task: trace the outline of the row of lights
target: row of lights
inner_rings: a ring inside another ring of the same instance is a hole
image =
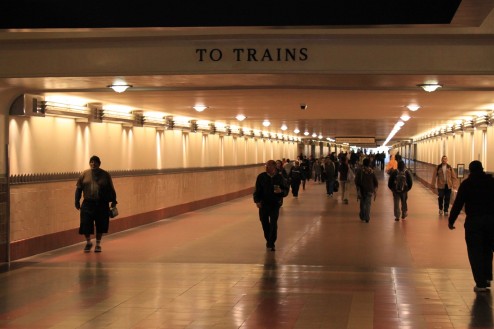
[[[404,113],[395,125],[390,133],[387,138],[382,145],[384,148],[389,142],[411,117],[408,113]],[[416,86],[421,88],[427,92],[433,92],[437,90],[443,86],[435,82],[431,82],[429,83],[419,84]],[[421,108],[421,106],[416,104],[410,104],[406,106],[409,111],[414,112]]]
[[[411,117],[407,114],[403,114],[400,119],[395,125],[385,141],[382,146],[384,147],[404,125]],[[122,80],[118,80],[108,87],[119,93],[123,92],[132,87],[133,86],[128,84]],[[433,92],[442,87],[443,86],[435,82],[430,83],[426,83],[416,85],[421,88],[427,92]],[[201,112],[208,108],[207,106],[203,105],[197,105],[193,107],[196,111]],[[407,106],[408,109],[413,112],[418,110],[421,106],[414,104],[412,104]],[[246,115],[240,114],[236,116],[237,121],[242,121],[246,119]],[[268,120],[264,120],[262,124],[266,127],[268,127],[272,124]],[[314,133],[311,137],[322,139],[323,137]],[[281,127],[282,132],[283,131],[287,130],[287,126],[284,123]],[[301,109],[307,109],[307,104],[301,104]],[[300,130],[296,129],[294,131],[295,135],[296,134],[300,133]],[[308,136],[309,132],[305,131],[303,135]]]
[[[471,132],[477,129],[485,129],[490,126],[494,123],[494,114],[492,111],[483,115],[478,116],[474,119],[457,120],[454,124],[450,124],[446,126],[438,127],[414,139],[416,141],[426,140],[426,139],[443,136],[451,136],[457,133],[461,134],[465,132]]]
[[[110,88],[116,92],[120,93],[125,92],[128,88],[132,88],[133,86],[126,83],[122,80],[119,80],[112,84],[106,87]],[[198,112],[202,112],[210,107],[203,105],[196,105],[192,108]],[[238,114],[235,118],[240,122],[248,118],[242,114]],[[271,124],[269,120],[264,120],[262,124],[265,127],[269,127]],[[300,105],[301,110],[305,110],[308,108],[308,104],[302,103]],[[284,124],[279,128],[283,131],[285,131],[289,128]],[[300,133],[300,131],[297,127],[293,132],[296,134]],[[306,131],[303,135],[307,136],[310,134]],[[314,137],[318,137],[318,135],[314,133],[312,136]],[[322,139],[323,137],[319,135],[319,139]]]

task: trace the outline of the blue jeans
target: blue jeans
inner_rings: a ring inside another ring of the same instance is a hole
[[[370,213],[371,205],[373,194],[372,192],[368,192],[366,193],[362,193],[360,201],[360,211],[359,215],[361,220],[368,222],[370,219]]]

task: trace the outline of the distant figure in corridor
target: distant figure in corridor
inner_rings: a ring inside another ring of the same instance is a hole
[[[289,193],[289,188],[281,175],[277,174],[276,163],[274,160],[268,160],[265,166],[266,168],[265,172],[261,173],[257,176],[253,198],[256,205],[259,210],[259,216],[266,242],[266,248],[272,251],[275,251],[275,243],[277,239],[277,223],[279,215],[279,210],[283,203],[283,198]]]
[[[433,174],[432,182],[432,186],[436,187],[437,185],[438,197],[439,215],[443,215],[448,216],[448,211],[450,204],[450,199],[452,191],[457,185],[457,177],[452,167],[448,163],[448,159],[446,155],[443,155],[440,164],[436,168]]]
[[[487,292],[493,278],[493,265],[494,227],[494,213],[492,209],[492,199],[494,195],[494,178],[483,171],[482,163],[479,161],[472,161],[469,165],[469,176],[461,184],[451,210],[451,213],[448,220],[448,226],[451,230],[455,229],[454,224],[463,207],[465,207],[466,218],[464,223],[465,233],[465,239],[467,247],[468,257],[473,275],[476,285],[473,290],[476,292]]]
[[[89,160],[90,169],[86,170],[82,173],[77,181],[75,195],[75,208],[80,211],[80,221],[79,234],[84,235],[86,239],[86,244],[84,248],[84,252],[90,252],[93,245],[91,241],[91,234],[94,234],[94,229],[96,225],[96,244],[94,252],[101,252],[101,240],[104,233],[108,233],[110,210],[109,203],[111,203],[111,208],[115,207],[117,203],[116,194],[110,174],[106,171],[100,168],[101,162],[99,157],[94,155]],[[85,197],[83,198],[82,206],[80,202],[81,196]]]
[[[355,183],[360,202],[360,209],[359,216],[361,221],[370,222],[370,215],[371,205],[373,197],[375,198],[378,186],[378,181],[376,176],[372,168],[370,168],[370,159],[366,157],[363,160],[363,165],[357,172],[355,176]]]

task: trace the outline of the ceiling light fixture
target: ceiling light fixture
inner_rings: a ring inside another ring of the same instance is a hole
[[[201,112],[208,108],[207,106],[201,105],[197,105],[193,107],[197,112]]]
[[[435,83],[428,83],[424,84],[418,84],[417,86],[422,88],[424,91],[429,92],[433,92],[437,90],[437,89],[442,87],[442,85]]]
[[[294,129],[293,133],[294,132],[296,134],[300,133],[300,131],[298,128]]]
[[[416,104],[410,104],[406,106],[406,108],[413,112],[416,111],[421,108],[421,106]]]
[[[281,130],[283,131],[287,130],[287,128],[286,124],[284,124],[281,126]]]
[[[236,117],[236,118],[238,121],[242,121],[246,119],[246,116],[242,114],[238,114]]]
[[[264,127],[269,127],[271,123],[267,120],[264,120],[262,124]]]
[[[407,114],[404,114],[399,118],[403,121],[408,121],[410,118],[411,117]]]
[[[128,88],[132,88],[134,86],[123,83],[114,83],[116,84],[109,85],[106,87],[110,88],[116,92],[119,93],[125,92]]]

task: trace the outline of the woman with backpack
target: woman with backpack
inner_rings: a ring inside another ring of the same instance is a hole
[[[400,160],[397,165],[397,169],[391,172],[388,181],[388,188],[392,190],[393,194],[394,209],[395,221],[400,221],[400,213],[403,220],[407,217],[407,210],[408,212],[407,203],[408,192],[412,187],[413,181],[411,173],[406,169],[404,161]],[[400,209],[400,202],[401,204],[401,212]]]

